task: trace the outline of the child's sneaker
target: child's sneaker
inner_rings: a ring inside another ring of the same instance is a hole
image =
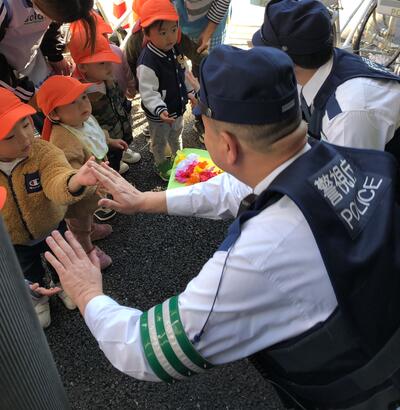
[[[122,161],[123,161],[129,164],[133,164],[141,160],[141,155],[137,152],[132,151],[129,147],[126,151],[125,150],[122,157]]]
[[[122,161],[120,163],[119,174],[123,175],[124,174],[129,170],[129,165],[126,163]]]
[[[110,235],[113,231],[112,225],[108,224],[101,224],[93,223],[92,228],[91,235],[90,233],[91,240],[92,242],[104,239]]]
[[[47,296],[44,296],[40,298],[32,298],[32,302],[39,321],[42,328],[44,329],[50,326],[51,320],[50,311],[49,300]]]
[[[108,208],[103,207],[99,207],[94,213],[94,216],[100,221],[106,221],[112,218],[116,215],[116,211]]]
[[[103,270],[110,266],[112,264],[112,260],[110,256],[108,255],[98,247],[96,246],[95,248],[97,256],[98,256],[100,264],[100,269]]]
[[[160,177],[162,179],[165,181],[169,181],[170,176],[171,174],[171,170],[172,166],[171,161],[167,160],[164,161],[158,165],[155,166],[156,172]]]

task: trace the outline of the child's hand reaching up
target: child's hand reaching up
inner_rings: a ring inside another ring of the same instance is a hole
[[[110,139],[108,142],[109,149],[110,148],[116,150],[122,150],[126,151],[128,149],[128,145],[124,140],[120,139]]]
[[[168,111],[162,111],[160,115],[160,119],[164,122],[170,125],[172,125],[175,121],[175,119],[170,117]]]
[[[93,155],[78,171],[77,173],[70,178],[68,184],[68,188],[69,192],[73,194],[81,190],[82,186],[92,186],[97,184],[97,179],[87,164],[91,161],[95,161]]]

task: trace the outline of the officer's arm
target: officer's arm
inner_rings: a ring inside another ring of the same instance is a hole
[[[104,354],[114,367],[131,376],[142,380],[163,381],[181,380],[204,372],[213,367],[212,363],[219,364],[242,357],[251,351],[242,348],[244,341],[237,331],[241,321],[247,327],[251,320],[242,321],[246,314],[242,309],[246,305],[252,310],[252,305],[246,301],[250,295],[258,300],[258,295],[265,291],[265,276],[260,274],[250,281],[246,279],[243,283],[225,282],[221,294],[223,299],[219,299],[205,333],[198,344],[195,341],[205,322],[212,305],[225,258],[225,252],[218,252],[206,264],[196,278],[190,282],[184,292],[165,301],[145,312],[119,305],[109,297],[102,295],[92,298],[87,304],[84,310],[84,319]],[[227,274],[246,278],[254,268],[242,260],[235,258],[232,262],[232,271]],[[261,319],[256,327],[264,325]]]
[[[227,173],[223,173],[203,183],[196,184],[188,187],[166,191],[167,204],[168,214],[173,215],[190,216],[194,216],[212,219],[227,219],[236,216],[240,202],[243,198],[252,192],[251,188]]]
[[[345,146],[349,146],[355,148],[366,148],[371,149],[384,150],[388,139],[394,132],[394,125],[385,120],[385,117],[377,112],[359,111],[351,111],[337,115],[333,120],[329,122],[326,128],[326,136],[329,142],[336,145]]]
[[[239,207],[240,201],[251,192],[251,188],[225,172],[205,182],[182,188],[158,192],[142,192],[138,190],[117,173],[106,166],[93,163],[91,166],[96,177],[106,191],[112,195],[113,199],[101,198],[100,205],[114,209],[125,214],[134,214],[139,212],[150,213],[167,213],[172,215],[193,216],[215,219],[228,218],[236,215]]]

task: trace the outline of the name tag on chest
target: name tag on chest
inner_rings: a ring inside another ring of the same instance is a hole
[[[370,220],[377,206],[380,204],[387,189],[391,183],[391,179],[377,174],[363,172],[340,155],[337,155],[333,160],[307,180],[312,186],[323,198],[327,202],[353,239],[359,235]]]

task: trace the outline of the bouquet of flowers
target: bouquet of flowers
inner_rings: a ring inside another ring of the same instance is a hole
[[[195,184],[199,182],[203,182],[223,172],[223,171],[216,166],[209,158],[202,157],[194,152],[187,155],[183,151],[178,151],[175,161],[176,166],[175,173],[175,180],[179,183],[187,185]]]

